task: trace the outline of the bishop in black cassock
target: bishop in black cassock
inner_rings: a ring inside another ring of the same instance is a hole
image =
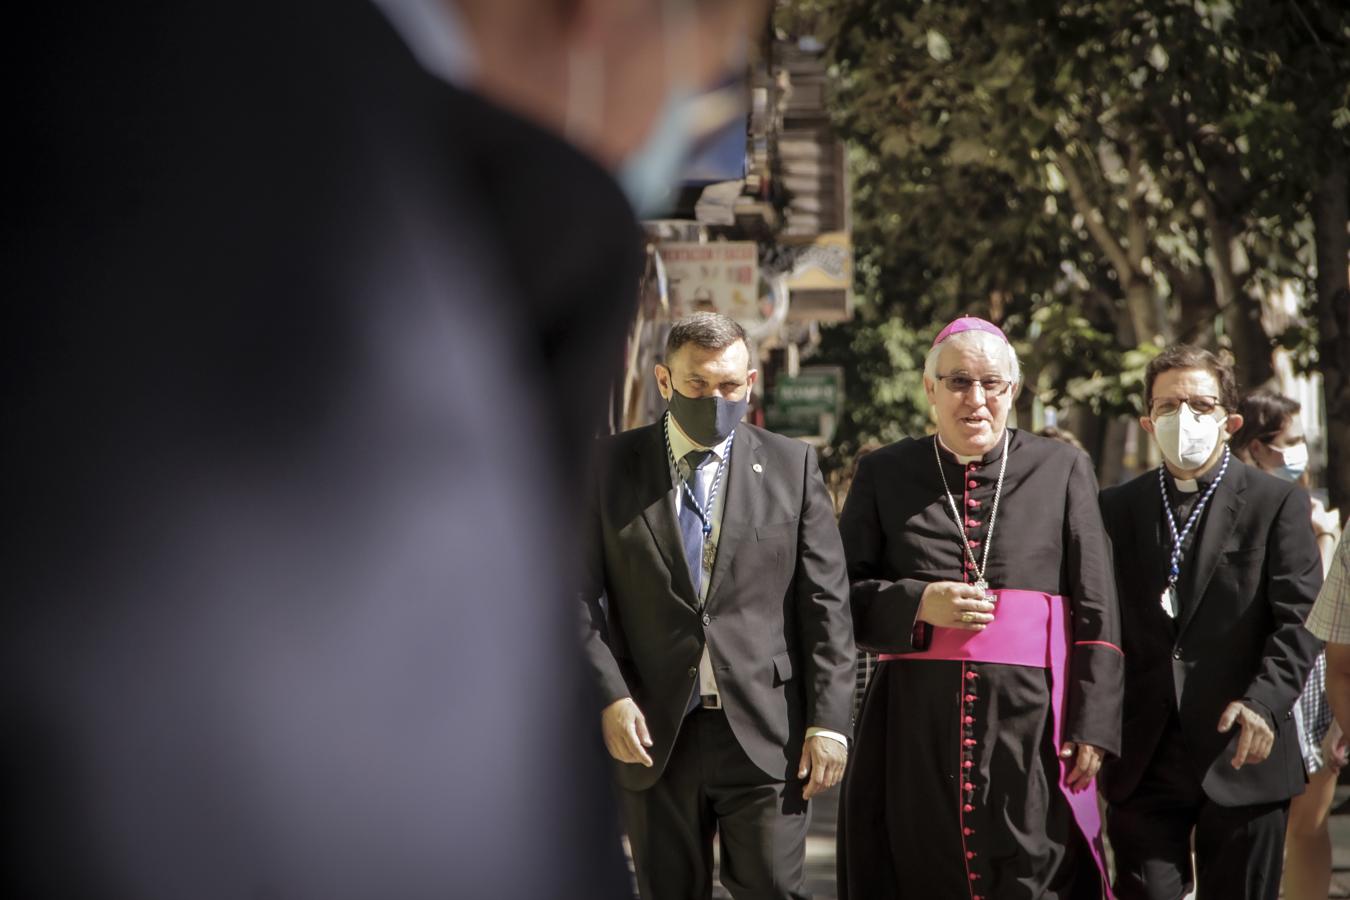
[[[1097,485],[1089,457],[1067,444],[1005,427],[1018,379],[1015,353],[995,325],[963,317],[938,336],[924,378],[939,426],[938,435],[900,441],[863,459],[841,518],[857,643],[883,656],[864,700],[845,784],[840,824],[840,897],[1100,898],[1104,887],[1094,776],[1103,756],[1119,752],[1123,662],[1110,552],[1097,504]],[[997,600],[991,605],[979,600],[981,580]]]

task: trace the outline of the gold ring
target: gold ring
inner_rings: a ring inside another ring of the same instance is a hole
[[[962,614],[961,621],[965,623],[972,623],[974,620],[974,613],[967,612]]]

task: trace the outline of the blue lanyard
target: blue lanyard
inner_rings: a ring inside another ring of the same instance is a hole
[[[1181,555],[1184,542],[1218,487],[1228,467],[1230,456],[1230,449],[1225,444],[1222,462],[1215,480],[1207,489],[1193,509],[1182,528],[1179,532],[1166,489],[1165,478],[1165,466],[1159,465],[1159,483],[1162,501],[1173,543],[1171,554],[1167,587],[1172,589],[1179,580]]]
[[[734,430],[727,438],[722,447],[720,462],[704,504],[701,508],[687,481],[679,476],[679,468],[674,456],[669,437],[669,412],[663,419],[663,431],[673,478],[688,496],[695,511],[700,519],[705,540],[710,537],[712,530],[712,511],[720,484],[728,462],[734,437]]]

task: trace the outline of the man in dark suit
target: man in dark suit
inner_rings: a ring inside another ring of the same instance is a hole
[[[1227,437],[1241,427],[1233,371],[1210,352],[1184,345],[1166,349],[1146,369],[1144,429],[1154,436],[1164,456],[1164,466],[1102,493],[1103,515],[1113,544],[1122,619],[1126,677],[1122,756],[1104,768],[1104,793],[1109,802],[1107,831],[1115,852],[1117,897],[1179,900],[1197,883],[1202,896],[1275,900],[1278,895],[1288,802],[1304,789],[1305,777],[1292,710],[1321,644],[1302,627],[1322,580],[1320,558],[1310,526],[1307,492],[1241,462],[1227,450]],[[1193,834],[1196,872],[1190,865]]]
[[[811,447],[740,422],[757,372],[749,369],[744,330],[722,315],[699,313],[674,325],[655,375],[670,408],[658,423],[615,436],[604,443],[594,490],[584,600],[586,649],[603,698],[602,731],[617,769],[641,894],[645,899],[710,897],[714,830],[720,832],[722,882],[736,898],[802,898],[807,801],[842,778],[851,710],[854,656],[843,553],[830,501]]]
[[[635,299],[639,241],[631,208],[611,173],[652,132],[665,89],[658,60],[673,28],[712,55],[732,34],[694,17],[663,19],[663,4],[519,0],[414,3],[428,18],[391,20],[367,0],[244,1],[227,4],[74,4],[26,9],[21,38],[5,55],[12,176],[5,183],[3,258],[9,319],[4,330],[6,579],[0,622],[0,794],[4,795],[0,877],[9,897],[235,900],[242,898],[603,898],[629,895],[600,743],[560,739],[576,727],[586,689],[570,603],[580,478]],[[588,126],[567,142],[569,72],[580,58],[590,60]]]

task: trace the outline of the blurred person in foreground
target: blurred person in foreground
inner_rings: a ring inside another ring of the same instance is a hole
[[[1105,877],[1094,778],[1104,758],[1118,750],[1123,669],[1110,553],[1097,504],[1097,485],[1090,460],[1080,449],[1006,425],[1021,379],[1016,352],[1001,330],[980,318],[961,317],[940,331],[926,359],[923,382],[938,430],[930,437],[903,440],[869,454],[860,464],[841,517],[857,642],[881,657],[863,703],[840,813],[840,897],[1100,898]]]
[[[711,896],[714,835],[721,837],[720,879],[734,898],[804,898],[808,800],[840,781],[846,761],[855,653],[848,613],[844,561],[832,505],[811,446],[742,422],[755,379],[742,326],[716,313],[697,313],[675,323],[654,376],[669,408],[657,423],[614,436],[603,443],[592,502],[584,602],[586,650],[605,705],[598,719],[616,768],[641,896],[646,900],[697,900]]]
[[[683,129],[669,111],[734,58],[762,5],[619,0],[242,3],[29,8],[22,41],[7,56],[13,177],[6,183],[3,251],[11,323],[5,330],[6,583],[0,649],[5,840],[0,872],[11,897],[245,898],[608,897],[628,893],[597,742],[576,738],[584,688],[566,601],[576,550],[568,527],[633,302],[638,248],[632,203],[672,176]]]
[[[1284,897],[1288,900],[1316,900],[1328,896],[1332,872],[1332,849],[1328,823],[1338,775],[1345,762],[1345,740],[1339,725],[1335,722],[1326,695],[1326,656],[1320,653],[1293,710],[1305,767],[1309,775],[1307,790],[1290,800],[1285,846]],[[1242,461],[1306,488],[1309,452],[1299,415],[1300,403],[1273,391],[1258,391],[1245,395],[1238,406],[1244,422],[1231,441],[1232,452]],[[1339,530],[1337,520],[1315,496],[1310,495],[1312,510],[1310,524],[1318,544],[1325,577],[1330,568]]]
[[[1238,460],[1227,440],[1243,426],[1232,368],[1210,352],[1187,344],[1164,349],[1145,369],[1143,428],[1158,442],[1163,465],[1101,495],[1103,514],[1114,545],[1126,664],[1124,740],[1121,756],[1103,772],[1109,840],[1115,855],[1117,897],[1179,900],[1194,888],[1201,897],[1277,898],[1289,799],[1303,791],[1306,777],[1292,710],[1321,645],[1302,626],[1323,577],[1305,490]]]

